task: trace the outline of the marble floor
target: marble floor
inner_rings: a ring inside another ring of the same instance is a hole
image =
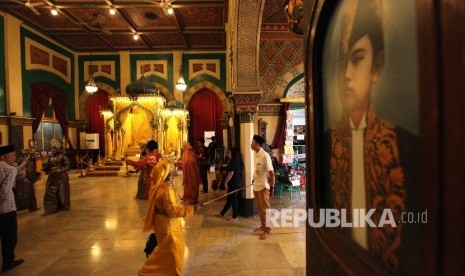
[[[16,257],[25,259],[25,263],[1,275],[136,275],[146,258],[143,251],[148,234],[141,231],[143,218],[146,210],[146,201],[135,199],[138,175],[127,177],[90,177],[80,178],[73,169],[70,173],[71,197],[71,210],[42,217],[43,208],[42,201],[44,192],[45,176],[36,185],[37,202],[42,209],[37,212],[29,213],[25,211],[18,212],[18,244],[16,250]],[[273,228],[271,237],[264,241],[258,239],[258,234],[253,233],[253,229],[259,225],[259,217],[246,218],[240,217],[238,221],[230,222],[213,216],[221,210],[225,200],[221,199],[197,211],[194,216],[184,220],[183,227],[186,246],[184,275],[255,275],[277,276],[288,275],[305,275],[305,227],[301,223],[298,228]],[[272,198],[272,208],[305,208],[305,196],[299,201],[296,193],[291,203],[287,193],[280,198]],[[173,180],[177,191],[182,194],[182,174]],[[200,201],[204,202],[215,197],[211,190],[209,194],[201,195]]]

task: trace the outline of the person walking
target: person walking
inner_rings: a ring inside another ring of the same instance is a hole
[[[262,232],[259,238],[263,241],[269,237],[271,229],[266,226],[266,209],[270,209],[270,191],[273,191],[275,183],[275,177],[271,159],[268,153],[263,150],[262,146],[265,142],[264,138],[258,135],[254,135],[251,144],[251,148],[255,153],[255,162],[253,180],[253,187],[255,200],[259,214],[261,223],[260,227],[256,228],[253,232]]]
[[[243,185],[242,176],[242,164],[240,152],[237,148],[231,148],[228,152],[228,156],[229,160],[226,168],[227,173],[225,181],[225,188],[227,189],[227,193],[231,193],[227,197],[226,202],[221,212],[215,215],[216,217],[223,218],[227,211],[232,207],[232,217],[225,219],[228,221],[236,221],[238,218],[238,201],[239,191],[232,193],[231,192],[238,189]]]
[[[182,163],[175,165],[182,170],[183,174],[183,185],[184,191],[183,196],[181,199],[191,204],[197,204],[199,195],[199,185],[201,182],[198,164],[196,158],[195,153],[192,147],[189,143],[186,143],[183,148]]]
[[[15,259],[15,250],[17,243],[18,226],[17,225],[17,210],[13,192],[14,182],[17,174],[17,170],[13,165],[16,161],[16,153],[13,145],[0,146],[0,237],[2,248],[2,273],[22,264],[25,259]]]
[[[147,168],[145,167],[141,167],[140,169],[136,169],[136,172],[140,172],[138,182],[138,187],[136,197],[136,199],[142,199],[147,200],[146,188],[147,186]],[[147,150],[146,145],[143,145],[141,150],[140,159],[138,160],[143,160],[147,153]]]
[[[152,168],[153,168],[162,157],[160,153],[158,151],[158,144],[155,140],[151,140],[146,143],[146,148],[148,152],[143,158],[137,161],[127,159],[125,160],[126,164],[132,166],[137,170],[141,170],[142,168],[146,168],[147,172],[146,173],[146,191],[145,194],[147,199],[149,197],[148,196],[150,188],[150,183],[151,181],[150,176]]]
[[[164,159],[157,163],[152,170],[151,175],[152,181],[150,189],[147,213],[144,220],[144,231],[154,230],[158,244],[137,274],[141,276],[156,275],[183,275],[184,252],[185,248],[181,222],[181,217],[185,217],[193,215],[194,211],[199,209],[200,205],[178,205],[177,196],[171,185],[166,180],[172,170],[172,166],[169,161]]]

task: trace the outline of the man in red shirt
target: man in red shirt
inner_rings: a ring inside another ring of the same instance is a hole
[[[127,159],[125,160],[127,165],[130,165],[139,170],[145,167],[147,169],[146,180],[146,193],[147,197],[148,197],[151,185],[151,179],[150,177],[152,169],[162,157],[160,153],[158,151],[158,143],[154,140],[149,140],[146,146],[149,152],[147,153],[145,157],[137,161],[129,160]]]

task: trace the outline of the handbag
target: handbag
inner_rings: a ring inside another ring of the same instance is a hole
[[[148,238],[146,243],[146,247],[145,247],[144,251],[146,254],[147,259],[148,257],[153,251],[157,245],[158,244],[157,241],[155,233],[151,233]]]

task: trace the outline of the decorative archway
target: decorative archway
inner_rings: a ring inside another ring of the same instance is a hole
[[[56,119],[58,120],[62,130],[62,134],[65,138],[66,142],[72,150],[72,146],[69,141],[68,132],[68,122],[66,116],[67,109],[67,105],[66,92],[61,88],[55,85],[48,83],[43,83],[39,82],[31,84],[31,93],[32,115],[35,119],[32,124],[32,131],[34,136],[41,122],[44,111],[47,105],[51,104],[55,112]]]
[[[85,112],[87,120],[91,123],[88,129],[88,133],[99,133],[99,149],[104,149],[109,145],[106,145],[105,136],[106,131],[105,118],[102,114],[103,110],[109,110],[109,99],[108,94],[105,90],[101,89],[89,97],[85,107]],[[102,155],[106,152],[101,150],[100,153]]]
[[[183,100],[185,105],[188,106],[190,105],[190,102],[195,93],[205,88],[211,91],[216,94],[219,98],[222,104],[223,109],[223,113],[222,115],[223,117],[226,113],[230,113],[229,114],[233,112],[233,106],[229,98],[227,97],[222,89],[216,85],[206,80],[204,80],[192,86],[186,91],[184,96],[184,100]]]
[[[297,100],[304,102],[305,90],[304,74],[302,73],[303,74],[299,75],[290,81],[285,89],[283,94],[283,98],[289,98]]]
[[[283,76],[283,85],[280,85],[276,87],[276,91],[275,92],[276,95],[282,95],[283,99],[287,96],[284,94],[289,94],[290,87],[296,88],[296,86],[294,86],[298,81],[302,79],[302,83],[303,81],[304,63],[300,63],[292,68],[292,70],[291,70]]]
[[[195,93],[189,102],[189,107],[188,107],[190,119],[189,134],[189,141],[196,151],[198,150],[197,139],[203,137],[206,139],[211,137],[204,137],[204,131],[215,131],[216,142],[220,145],[223,145],[223,132],[221,123],[222,115],[224,114],[223,110],[223,106],[221,101],[217,94],[207,88],[203,88]]]
[[[89,99],[91,98],[92,94],[89,94],[87,91],[83,90],[85,91],[81,91],[79,98],[79,120],[88,121],[88,120],[86,112],[86,107],[88,104]],[[98,88],[107,92],[109,97],[115,96],[119,96],[121,94],[111,86],[107,84],[101,82],[97,82],[96,84]]]

